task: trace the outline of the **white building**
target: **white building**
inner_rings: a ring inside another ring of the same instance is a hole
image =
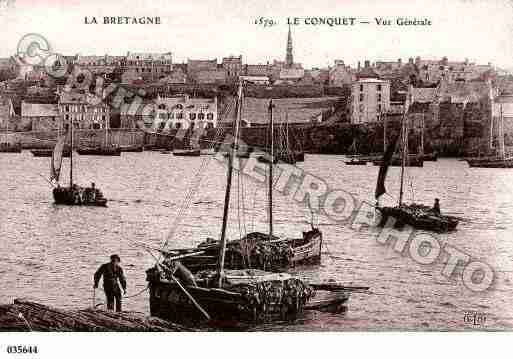
[[[163,131],[173,129],[188,129],[192,127],[194,129],[203,128],[207,129],[217,127],[218,123],[217,98],[192,98],[188,95],[178,95],[180,96],[162,98],[158,97],[155,101],[155,113],[154,128]]]
[[[390,82],[373,78],[363,78],[353,83],[351,92],[352,102],[352,110],[351,123],[356,124],[376,122],[380,120],[380,115],[386,113],[390,108]]]

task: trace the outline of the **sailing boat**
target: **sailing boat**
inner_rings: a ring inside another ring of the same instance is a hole
[[[498,142],[499,148],[495,158],[474,158],[466,159],[470,167],[495,168],[513,168],[513,156],[506,156],[504,132],[504,117],[503,104],[513,102],[513,94],[502,94],[496,98],[495,102],[499,104]],[[490,127],[490,148],[493,144],[493,117],[492,115]]]
[[[356,139],[354,139],[352,144],[349,149],[352,154],[350,161],[345,161],[345,164],[350,165],[366,165],[367,163],[368,162],[364,159],[359,159],[357,156],[357,150],[356,143]]]
[[[256,322],[295,317],[308,307],[316,289],[288,273],[276,273],[255,269],[227,269],[227,259],[230,260],[228,249],[230,244],[227,240],[226,235],[233,170],[233,163],[237,153],[243,95],[243,81],[239,85],[237,108],[237,118],[234,122],[234,141],[228,160],[227,180],[220,240],[214,247],[216,269],[207,269],[192,273],[186,263],[186,258],[197,257],[203,259],[206,251],[200,250],[184,251],[180,254],[173,251],[159,251],[165,256],[164,260],[158,259],[156,265],[146,271],[150,292],[150,311],[152,316],[179,322],[196,322],[202,320],[223,322]],[[330,291],[330,296],[324,304],[339,306],[346,302],[350,293],[339,289]],[[269,243],[274,243],[275,238],[272,233],[272,205],[269,214],[269,233],[264,240]],[[272,188],[272,164],[269,168],[269,188]],[[269,110],[272,125],[272,101]],[[272,204],[272,192],[269,190],[269,199]],[[319,290],[326,288],[318,285]]]
[[[77,153],[81,155],[88,155],[111,156],[121,156],[121,149],[120,147],[109,142],[109,121],[107,118],[105,121],[105,126],[104,144],[99,146],[93,146],[85,147],[77,149]]]
[[[22,146],[20,141],[12,141],[7,137],[13,137],[15,136],[10,136],[8,135],[9,127],[9,120],[10,119],[6,118],[6,128],[5,130],[6,134],[4,138],[6,138],[1,140],[0,143],[0,153],[21,153],[22,151]]]
[[[79,186],[73,182],[73,145],[74,141],[73,128],[73,120],[70,120],[70,168],[69,187],[61,187],[59,183],[63,154],[65,143],[65,136],[59,136],[51,158],[50,167],[50,180],[57,182],[57,187],[54,187],[53,192],[54,200],[56,204],[71,205],[76,205],[99,206],[106,207],[107,201],[100,190],[92,185],[92,187],[86,188]]]
[[[398,205],[394,207],[381,206],[377,205],[376,209],[381,213],[381,218],[378,226],[385,226],[390,218],[395,219],[394,226],[399,229],[405,225],[409,225],[415,228],[439,232],[446,232],[455,230],[459,220],[455,217],[441,214],[434,211],[428,206],[412,203],[408,205],[403,202],[404,175],[407,158],[407,147],[408,131],[406,122],[403,115],[401,131],[401,139],[402,159],[400,183],[400,188]],[[397,140],[397,136],[388,147],[382,159],[377,181],[375,196],[377,202],[381,196],[386,193],[385,185],[385,181],[388,169],[391,163]]]

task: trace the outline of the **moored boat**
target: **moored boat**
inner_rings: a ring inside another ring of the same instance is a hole
[[[200,149],[176,149],[172,152],[174,156],[182,156],[197,157],[201,155],[201,153]]]
[[[1,142],[0,145],[0,153],[21,153],[22,151],[22,147],[21,142]]]
[[[85,147],[77,149],[76,152],[81,155],[85,155],[106,156],[119,156],[121,155],[121,151],[120,147],[116,146],[99,146],[95,147]]]
[[[34,157],[51,157],[53,153],[53,149],[32,149],[34,150],[30,150],[30,151]],[[65,147],[63,150],[63,152],[62,156],[67,158],[70,157],[71,151],[69,147]]]
[[[125,146],[120,146],[119,148],[121,152],[143,152],[143,146],[141,145],[127,145]]]

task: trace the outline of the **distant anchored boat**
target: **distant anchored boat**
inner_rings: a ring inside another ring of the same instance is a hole
[[[78,154],[83,155],[107,156],[120,156],[122,151],[121,152],[121,148],[117,146],[112,145],[110,146],[84,147],[76,150]]]

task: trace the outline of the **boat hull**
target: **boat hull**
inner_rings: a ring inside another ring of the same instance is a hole
[[[239,323],[259,323],[293,319],[298,316],[315,296],[315,290],[304,282],[288,274],[282,273],[272,273],[253,270],[247,271],[236,271],[226,270],[222,288],[217,287],[216,271],[208,271],[201,276],[196,276],[196,284],[185,285],[176,278],[164,279],[165,274],[156,268],[151,268],[146,272],[150,291],[150,315],[175,322],[191,324],[198,324],[207,320],[206,316],[197,306],[204,310],[210,318],[210,325],[219,326],[230,326]],[[340,304],[346,301],[349,297],[348,293],[340,293],[324,299],[321,305],[332,304]],[[248,276],[247,272],[255,274]],[[191,296],[196,303],[192,301]]]
[[[467,159],[467,163],[469,164],[469,167],[482,168],[513,168],[513,159],[503,159],[505,160],[499,159]]]
[[[73,189],[69,187],[57,187],[53,189],[53,195],[55,204],[62,205],[92,206],[107,207],[107,199],[103,198],[95,198],[94,200],[83,194],[84,190],[83,188],[77,187],[79,189]]]
[[[51,157],[53,153],[53,150],[51,149],[36,149],[30,151],[34,157]],[[64,150],[62,154],[63,157],[70,157],[71,153],[71,151],[69,150]]]
[[[348,161],[345,161],[345,164],[348,165],[366,165],[367,163],[367,161],[363,160],[352,160]]]
[[[76,150],[78,154],[83,155],[108,156],[120,156],[121,154],[121,149],[118,147],[109,147],[105,148],[101,147],[102,148],[84,148],[78,149]]]
[[[0,143],[0,153],[21,153],[22,151],[22,147],[21,143]]]
[[[123,152],[143,152],[143,146],[122,146],[121,148],[120,146],[120,151]]]
[[[173,153],[174,156],[181,156],[194,157],[198,157],[201,155],[201,151],[199,149],[197,150],[174,150]]]
[[[423,161],[424,161],[422,157],[410,157],[406,163],[405,162],[405,167],[423,167]],[[390,166],[395,166],[393,167],[402,166],[402,162],[400,158],[393,158],[390,162]],[[382,162],[382,160],[377,160],[379,161],[373,161],[373,164],[377,166],[381,166]]]
[[[426,212],[421,215],[412,214],[411,212],[399,207],[378,207],[378,209],[381,214],[381,218],[378,225],[382,227],[386,226],[390,218],[393,218],[395,228],[401,228],[407,225],[412,226],[413,228],[442,233],[453,231],[457,228],[458,221],[456,218],[449,216],[436,216]]]

